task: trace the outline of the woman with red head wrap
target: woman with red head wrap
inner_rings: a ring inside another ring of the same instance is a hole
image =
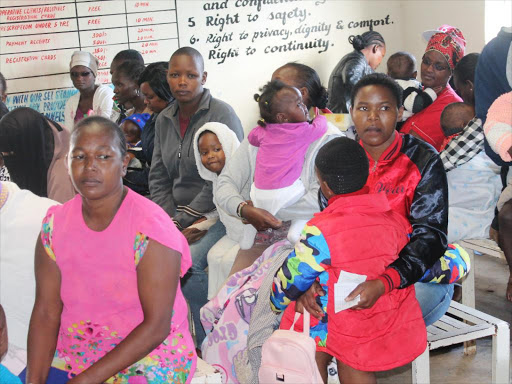
[[[462,100],[451,87],[448,83],[452,75],[456,65],[464,55],[466,42],[462,33],[459,29],[446,25],[442,25],[438,30],[425,32],[423,36],[429,40],[421,64],[421,78],[423,86],[431,88],[435,90],[438,96],[435,102],[425,109],[409,118],[402,127],[401,132],[412,134],[422,139],[432,145],[439,151],[444,141],[444,135],[440,123],[440,116],[446,105],[455,102],[461,102]]]

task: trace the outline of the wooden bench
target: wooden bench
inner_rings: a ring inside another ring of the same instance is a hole
[[[504,321],[484,313],[475,309],[474,256],[474,250],[497,257],[504,257],[497,244],[490,240],[484,239],[470,239],[458,242],[469,254],[471,262],[471,268],[469,273],[465,278],[462,284],[462,304],[452,301],[446,314],[438,321],[427,328],[427,347],[424,353],[414,360],[412,366],[412,383],[430,383],[429,351],[434,349],[464,342],[464,354],[476,354],[476,339],[492,336],[492,383],[510,383],[510,333],[509,324]]]
[[[456,302],[452,301],[447,313],[438,321],[427,328],[428,338],[426,351],[412,362],[412,383],[430,383],[429,351],[442,347],[478,339],[492,335],[492,383],[509,383],[510,345],[510,332],[508,323],[479,311]],[[482,382],[488,381],[482,377]]]

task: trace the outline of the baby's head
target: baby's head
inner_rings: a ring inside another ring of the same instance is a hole
[[[261,95],[255,93],[254,97],[259,106],[261,119],[257,122],[261,126],[265,126],[265,123],[296,123],[308,121],[308,113],[307,108],[303,102],[301,93],[297,88],[289,86],[278,80],[274,80],[266,84],[261,90]]]
[[[219,140],[217,136],[213,131],[205,130],[201,132],[198,138],[198,148],[202,164],[206,169],[219,175],[224,167],[226,158],[222,145]]]
[[[147,113],[143,113],[141,114],[134,114],[122,120],[121,124],[121,128],[125,136],[126,140],[129,145],[136,145],[140,141],[142,132],[146,123],[150,119],[151,115]]]
[[[463,131],[464,127],[466,127],[470,120],[475,117],[475,111],[473,106],[469,104],[461,102],[458,102],[449,104],[445,107],[441,115],[441,125],[445,138],[459,133]]]
[[[321,192],[328,199],[336,195],[348,194],[358,191],[363,188],[367,181],[369,173],[369,161],[365,151],[357,142],[346,137],[340,137],[327,142],[319,151],[315,160],[316,173],[319,181]]]
[[[390,56],[387,62],[387,74],[394,79],[408,80],[417,78],[416,60],[413,55],[407,52],[399,51]]]

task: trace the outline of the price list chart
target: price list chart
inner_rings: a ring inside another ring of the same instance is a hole
[[[73,52],[79,50],[88,51],[98,58],[100,64],[96,83],[110,83],[109,65],[115,54],[124,49],[134,49],[140,51],[147,64],[158,61],[167,61],[172,53],[179,47],[179,41],[176,0],[104,0],[100,1],[80,0],[0,0],[0,70],[7,80],[8,92],[7,107],[11,109],[21,106],[28,106],[59,122],[63,121],[64,106],[68,97],[76,92],[69,77],[69,62]]]

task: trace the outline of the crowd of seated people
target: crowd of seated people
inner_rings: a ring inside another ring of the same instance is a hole
[[[316,360],[322,380],[327,382],[327,367],[335,357],[341,382],[376,382],[375,372],[402,366],[417,358],[426,348],[426,328],[444,315],[453,297],[455,284],[469,271],[469,257],[456,241],[471,237],[492,237],[504,251],[511,273],[505,296],[512,302],[512,177],[507,172],[512,160],[512,60],[512,30],[505,28],[478,53],[466,53],[466,37],[458,28],[446,25],[424,33],[426,47],[417,70],[416,58],[408,52],[394,52],[387,61],[387,74],[375,72],[386,55],[385,37],[373,30],[348,39],[354,50],[343,57],[331,73],[327,90],[314,68],[293,61],[276,68],[253,97],[261,118],[246,135],[235,109],[209,92],[204,58],[195,48],[183,47],[171,53],[169,61],[146,64],[136,50],[120,51],[111,62],[112,87],[95,83],[99,60],[83,50],[72,53],[69,66],[70,76],[77,93],[67,100],[63,126],[31,108],[6,109],[7,82],[0,73],[0,361],[10,332],[10,347],[26,368],[21,371],[9,353],[0,369],[0,382],[55,383],[131,382],[142,383],[191,382],[199,356],[222,371],[227,382],[253,382],[261,359],[254,354],[252,325],[302,331],[304,311],[311,313],[311,334],[316,344]],[[342,298],[336,296],[339,275],[362,280]],[[351,129],[344,133],[327,118],[338,113],[350,114]]]

